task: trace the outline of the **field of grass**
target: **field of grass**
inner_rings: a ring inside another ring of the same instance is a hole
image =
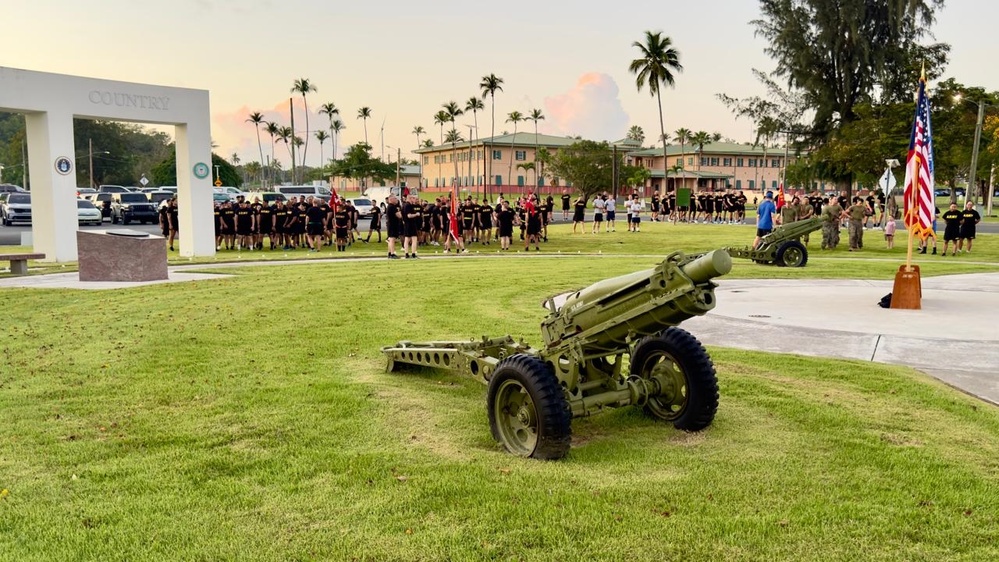
[[[403,339],[459,339],[508,333],[538,343],[543,296],[650,265],[652,258],[605,255],[594,259],[528,259],[338,262],[230,270],[228,279],[104,292],[0,290],[2,360],[0,383],[0,560],[672,560],[985,560],[999,558],[999,411],[908,369],[874,364],[710,349],[718,371],[722,398],[715,424],[700,434],[681,433],[631,407],[573,421],[573,449],[563,462],[521,460],[504,453],[489,435],[482,384],[437,370],[386,375],[379,347]],[[850,260],[827,258],[816,267],[854,268]]]
[[[542,244],[542,254],[593,256],[664,256],[675,249],[693,253],[728,246],[746,246],[752,243],[755,229],[750,226],[652,223],[644,222],[640,233],[628,233],[623,221],[616,232],[596,234],[572,234],[571,224],[557,222],[550,227],[550,241]],[[842,230],[840,247],[832,251],[820,251],[821,232],[811,234],[809,265],[803,269],[763,267],[738,259],[732,277],[773,278],[865,278],[890,279],[905,259],[905,232],[898,232],[895,250],[886,250],[882,231],[870,230],[865,233],[865,249],[858,253],[849,252],[846,231]],[[384,257],[387,245],[373,243],[356,243],[346,252],[331,251],[327,248],[319,255],[304,250],[248,252],[222,250],[212,258],[183,258],[176,252],[168,252],[170,264],[208,263],[281,260],[315,260],[319,258],[333,258]],[[983,234],[978,237],[973,253],[950,257],[928,255],[915,257],[925,276],[999,270],[999,235]],[[75,264],[50,264],[36,262],[29,264],[35,274],[75,270]],[[469,249],[472,256],[499,255],[498,244],[487,245],[473,244]],[[429,257],[443,250],[435,247],[427,247],[420,251]],[[4,247],[3,252],[31,251],[23,247]],[[511,255],[523,250],[523,245],[515,239]],[[586,223],[587,233],[592,224]]]

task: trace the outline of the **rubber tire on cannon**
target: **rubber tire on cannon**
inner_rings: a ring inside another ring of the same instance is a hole
[[[631,355],[630,374],[647,380],[655,370],[658,376],[665,376],[673,382],[674,392],[672,397],[650,396],[644,410],[654,418],[670,422],[678,429],[688,431],[697,431],[705,428],[711,424],[717,410],[719,395],[716,373],[712,361],[704,348],[694,336],[681,328],[671,327],[656,335],[643,338],[636,345]]]
[[[519,456],[547,460],[560,459],[568,453],[571,442],[571,412],[559,382],[549,366],[537,357],[519,353],[501,361],[495,370],[489,383],[487,397],[487,409],[492,436],[511,453]]]
[[[808,253],[806,248],[799,240],[791,240],[783,243],[778,249],[776,253],[776,262],[779,266],[786,267],[803,267],[807,264],[808,258]]]

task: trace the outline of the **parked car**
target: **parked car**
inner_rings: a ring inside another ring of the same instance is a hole
[[[222,193],[227,195],[229,199],[234,201],[238,195],[246,195],[246,193],[239,189],[235,187],[227,186],[223,186],[219,187],[215,187],[214,190],[217,193]]]
[[[267,205],[271,205],[279,201],[287,201],[288,199],[284,194],[276,192],[250,192],[244,194],[245,200],[251,203],[258,199]]]
[[[5,226],[10,226],[18,222],[31,224],[31,197],[30,193],[15,192],[2,193],[2,200],[0,200],[0,221]]]
[[[87,224],[100,226],[103,222],[103,217],[101,212],[91,201],[84,199],[77,199],[78,215],[78,221],[80,225]]]
[[[100,193],[128,193],[132,191],[128,188],[123,186],[117,185],[100,185],[97,191]]]
[[[327,201],[331,198],[331,192],[328,187],[322,186],[306,185],[308,186],[279,186],[275,188],[275,191],[280,193],[289,198],[293,196],[300,198],[298,199],[306,198],[310,196],[315,197],[319,197]]]
[[[367,198],[351,198],[348,199],[362,217],[370,217],[373,213],[374,208],[371,200]]]
[[[155,191],[147,192],[145,194],[151,203],[158,208],[159,208],[162,203],[176,196],[176,194],[168,191],[163,191],[157,190]]]
[[[23,192],[25,192],[25,190],[19,186],[11,184],[0,184],[0,193]]]
[[[409,194],[418,195],[418,188],[411,188],[395,186],[374,186],[367,188],[364,192],[365,197],[377,201],[380,207],[384,210],[386,207],[386,200],[390,195],[394,195],[402,199],[404,194]]]
[[[163,191],[168,191],[174,194],[177,194],[178,190],[178,186],[162,186],[158,188],[158,190]]]
[[[96,189],[85,187],[77,187],[77,199],[85,199],[89,195],[97,193]]]
[[[120,222],[126,225],[133,221],[144,223],[156,223],[159,218],[156,206],[149,201],[145,194],[139,193],[119,193],[113,194],[112,209],[112,223],[117,224]]]
[[[104,219],[110,220],[112,216],[112,207],[113,193],[96,193],[86,197],[86,199],[92,202],[101,212]]]

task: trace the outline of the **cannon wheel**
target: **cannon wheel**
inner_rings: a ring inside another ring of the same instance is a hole
[[[672,383],[672,389],[666,395],[650,396],[645,407],[646,412],[656,418],[670,422],[678,429],[689,431],[698,431],[710,425],[717,410],[719,394],[716,373],[711,359],[699,341],[687,331],[672,326],[658,335],[644,338],[638,342],[631,356],[631,375],[646,379],[653,375],[664,377]]]
[[[803,267],[807,264],[808,256],[807,248],[798,240],[791,240],[782,244],[777,251],[776,261],[780,266],[793,267]]]
[[[568,453],[571,441],[571,411],[557,379],[549,366],[536,357],[524,354],[516,354],[500,362],[490,379],[487,396],[487,409],[492,436],[510,452],[519,456],[548,460],[560,459]]]

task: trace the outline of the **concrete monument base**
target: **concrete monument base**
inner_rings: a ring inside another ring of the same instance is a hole
[[[132,230],[94,231],[82,231],[77,231],[77,240],[80,281],[113,282],[148,282],[168,279],[166,243],[163,237]]]

